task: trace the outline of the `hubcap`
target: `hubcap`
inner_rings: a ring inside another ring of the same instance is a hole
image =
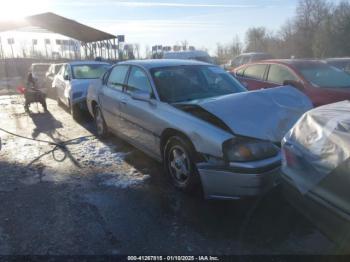
[[[173,177],[178,181],[182,183],[186,182],[190,175],[190,162],[185,151],[180,146],[176,146],[171,149],[169,157],[170,169],[170,171]]]
[[[97,131],[100,136],[103,132],[104,127],[103,124],[103,120],[99,109],[97,109],[96,114],[96,121]]]

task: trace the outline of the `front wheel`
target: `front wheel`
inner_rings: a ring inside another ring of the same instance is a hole
[[[77,104],[72,104],[70,101],[69,105],[70,103],[70,108],[69,106],[70,112],[74,120],[79,120],[81,115],[79,105]]]
[[[97,136],[102,138],[106,138],[108,135],[108,131],[107,126],[105,122],[100,108],[98,107],[100,106],[95,106],[94,111],[94,115],[95,123],[97,131]]]
[[[190,143],[181,137],[175,136],[169,139],[166,145],[164,155],[164,162],[166,171],[170,178],[174,186],[183,191],[188,192],[192,192],[196,191],[199,187],[200,183],[198,172],[195,165],[193,161],[194,155],[194,151]]]

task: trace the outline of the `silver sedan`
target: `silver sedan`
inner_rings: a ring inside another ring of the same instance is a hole
[[[166,171],[175,186],[184,191],[191,191],[201,187],[206,198],[238,198],[244,196],[254,196],[264,193],[274,185],[281,166],[280,145],[281,139],[303,113],[312,107],[311,102],[299,91],[291,87],[284,87],[252,92],[248,92],[238,81],[219,67],[200,62],[181,60],[163,60],[130,61],[117,64],[105,73],[100,82],[89,86],[87,101],[89,111],[95,119],[98,135],[104,137],[110,132],[116,134],[158,161],[163,162]]]

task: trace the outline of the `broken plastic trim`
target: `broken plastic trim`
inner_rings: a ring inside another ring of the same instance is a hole
[[[232,134],[233,134],[232,130],[220,119],[214,115],[210,113],[201,107],[197,105],[187,105],[177,104],[176,107],[192,115],[221,129]]]

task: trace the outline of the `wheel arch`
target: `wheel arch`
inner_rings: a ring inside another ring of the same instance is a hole
[[[91,105],[91,111],[94,117],[95,115],[95,110],[97,105],[98,107],[98,103],[93,99],[93,101],[92,99],[90,103]]]
[[[166,146],[169,139],[174,136],[178,136],[186,141],[190,147],[194,154],[194,161],[196,162],[200,160],[198,159],[202,159],[202,158],[201,154],[199,154],[190,138],[183,132],[179,130],[172,128],[166,128],[162,133],[160,139],[160,149],[162,161],[164,160],[164,151]]]

